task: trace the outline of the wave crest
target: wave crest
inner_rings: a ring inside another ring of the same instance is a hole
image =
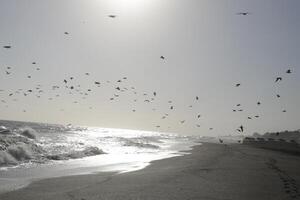
[[[76,159],[85,157],[98,155],[103,154],[105,154],[105,152],[100,149],[96,147],[87,147],[87,148],[81,151],[74,151],[70,153],[59,154],[55,155],[50,155],[46,156],[48,159],[53,160],[61,160]]]

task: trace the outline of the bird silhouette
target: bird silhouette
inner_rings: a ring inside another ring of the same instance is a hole
[[[239,83],[234,86],[238,87],[242,84]]]
[[[11,47],[10,45],[6,45],[4,46],[3,47],[3,48],[8,49],[12,48]]]
[[[68,32],[64,32],[65,36],[66,35],[70,34]]]
[[[164,60],[166,58],[164,56],[160,56],[160,58]]]
[[[153,92],[153,95],[156,96],[158,94],[155,92]]]
[[[108,15],[108,17],[112,18],[116,18],[118,16],[114,15]]]
[[[238,13],[237,14],[237,15],[241,15],[245,16],[251,14],[250,12],[240,12]]]
[[[282,77],[277,77],[275,81],[276,82],[282,81]]]
[[[223,140],[221,139],[218,140],[220,141],[218,142],[223,143]]]
[[[285,72],[289,74],[293,72],[289,69]]]
[[[242,133],[244,131],[244,127],[242,125],[239,127]]]
[[[278,98],[282,97],[278,94],[275,96]]]
[[[196,100],[199,100],[199,98],[200,97],[196,96]]]
[[[261,103],[259,102],[257,102],[257,105],[261,105]]]

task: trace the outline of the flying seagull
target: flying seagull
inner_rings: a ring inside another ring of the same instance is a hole
[[[68,32],[64,32],[65,36],[66,35],[70,34]]]
[[[5,46],[3,46],[3,48],[10,49],[12,47],[8,45]]]
[[[244,131],[244,127],[241,125],[239,128],[241,131],[242,133]]]
[[[116,18],[116,15],[108,15],[108,17],[112,18]]]
[[[277,77],[275,81],[275,82],[282,81],[282,77]]]
[[[278,98],[280,98],[280,95],[278,94],[275,96]]]
[[[237,14],[237,15],[241,15],[245,16],[251,14],[250,12],[240,12],[238,13]]]
[[[289,74],[293,72],[289,69],[285,72]]]
[[[239,83],[234,86],[238,87],[242,84]]]
[[[259,102],[257,102],[257,105],[261,105],[261,103]]]
[[[160,58],[164,60],[166,58],[164,56],[160,56]]]

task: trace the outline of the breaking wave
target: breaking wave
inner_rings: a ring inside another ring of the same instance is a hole
[[[25,131],[20,132],[20,134],[14,133],[7,135],[0,135],[0,167],[17,165],[19,164],[28,162],[43,163],[47,162],[49,160],[63,160],[83,158],[84,157],[97,155],[104,154],[102,150],[97,147],[93,147],[91,146],[85,147],[81,150],[70,150],[69,152],[53,154],[41,145],[37,140],[33,139],[32,130],[30,132],[27,128]]]
[[[35,163],[39,164],[61,160],[77,159],[91,156],[95,156],[103,154],[112,154],[117,155],[143,153],[158,153],[164,151],[166,144],[172,140],[174,136],[170,136],[154,132],[136,131],[131,130],[83,127],[76,127],[69,125],[66,126],[36,123],[5,121],[0,121],[0,168],[3,167],[15,166],[26,163],[31,164]]]

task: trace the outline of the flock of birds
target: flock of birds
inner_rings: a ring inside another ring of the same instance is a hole
[[[52,85],[47,89],[50,90],[55,91],[64,89],[70,95],[78,94],[82,99],[86,99],[91,93],[95,89],[92,87],[100,87],[104,84],[118,84],[113,86],[114,91],[112,96],[108,100],[113,101],[120,97],[122,92],[130,91],[135,95],[140,94],[143,98],[143,103],[149,103],[154,102],[158,94],[156,91],[149,93],[143,93],[138,92],[136,88],[132,86],[125,87],[122,83],[127,81],[128,77],[123,77],[115,81],[108,81],[102,82],[93,80],[93,86],[87,88],[83,88],[77,81],[75,84],[75,78],[73,75],[62,80],[61,83]],[[36,98],[40,98],[44,95],[49,94],[49,91],[40,84],[36,84],[34,88],[26,89],[19,89],[12,91],[0,89],[0,103],[5,104],[8,108],[8,101],[6,98],[13,98],[8,100],[19,101],[15,96],[21,96],[26,97],[30,95],[35,95]],[[12,67],[6,67],[3,73],[7,76],[13,76],[14,71]],[[243,112],[243,109],[240,108],[242,104],[237,104],[235,109],[231,110],[234,112]],[[166,103],[168,103],[170,111],[174,110],[175,106],[172,100],[170,100]],[[243,133],[245,129],[244,125],[241,125],[235,130],[239,133]],[[58,92],[54,97],[47,97],[49,101],[50,101],[61,96]],[[275,84],[280,82],[284,79],[281,77],[276,77]],[[246,16],[252,13],[246,12],[241,12],[236,14]],[[166,119],[169,115],[169,113],[164,113],[160,120]],[[12,46],[6,45],[2,47],[5,49],[12,49]],[[201,114],[196,114],[195,119],[198,120],[201,118]],[[285,74],[291,74],[293,70],[287,69]],[[186,120],[179,120],[178,124],[182,124],[186,123]],[[234,87],[241,87],[242,83],[236,83]],[[159,59],[163,60],[167,59],[162,54]],[[138,95],[133,99],[134,103],[138,101]],[[116,15],[108,15],[109,18],[116,18]],[[199,96],[195,96],[194,101],[199,101]],[[75,104],[79,103],[79,99],[71,102]],[[35,67],[36,72],[42,69],[39,67]],[[199,128],[201,126],[198,122],[194,125]],[[91,74],[87,72],[83,75],[87,77]],[[157,128],[161,128],[161,125],[156,124],[155,127]],[[28,74],[26,78],[30,79],[33,77]],[[257,106],[261,106],[261,102],[256,102]],[[38,64],[35,62],[30,63],[35,66]],[[278,98],[282,97],[278,94],[276,94],[277,99]],[[132,109],[132,112],[136,112],[138,109]],[[246,117],[250,120],[253,118],[250,116]],[[69,35],[69,32],[64,32],[65,35]],[[259,118],[259,115],[255,115],[254,118]],[[213,130],[214,128],[210,126],[209,130]],[[90,105],[89,109],[94,109]],[[151,110],[156,111],[156,107]],[[193,107],[191,104],[187,107]],[[282,112],[287,112],[286,110],[282,110]],[[24,108],[23,112],[27,112]],[[60,109],[60,111],[64,111],[64,109]],[[224,141],[220,140],[221,144]]]

